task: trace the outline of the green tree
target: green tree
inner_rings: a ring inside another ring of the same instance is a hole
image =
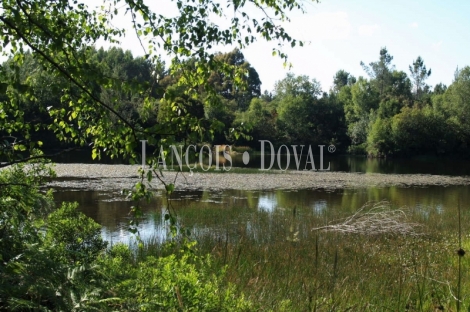
[[[367,141],[367,137],[369,130],[369,126],[371,118],[371,114],[379,108],[379,94],[370,82],[366,79],[360,76],[356,83],[349,88],[343,88],[339,95],[339,98],[342,103],[344,108],[345,118],[348,129],[348,134],[354,146],[363,144]]]
[[[414,86],[413,91],[417,100],[419,100],[426,86],[426,82],[425,84],[426,79],[430,77],[431,73],[431,69],[428,70],[424,64],[424,63],[423,59],[419,56],[418,57],[415,61],[413,61],[412,67],[410,64],[409,68],[409,72],[410,71]]]
[[[244,112],[238,112],[236,119],[236,123],[239,124],[245,123],[250,129],[250,134],[253,139],[249,142],[245,143],[254,146],[252,147],[259,146],[258,140],[268,140],[272,142],[277,141],[277,129],[276,125],[277,115],[276,109],[272,107],[271,103],[261,98],[253,98],[248,109]]]
[[[404,155],[422,154],[442,154],[454,148],[455,136],[455,129],[452,124],[445,120],[442,115],[437,114],[428,106],[421,109],[416,107],[412,108],[404,108],[401,113],[394,116],[392,120],[391,129],[391,135],[394,141],[394,148],[396,153]]]
[[[445,84],[441,83],[437,84],[436,84],[433,91],[434,94],[441,94],[445,93],[446,89],[447,91],[447,86]]]
[[[327,144],[334,144],[338,151],[346,151],[349,144],[347,133],[347,128],[344,110],[344,108],[336,93],[332,92],[328,93],[324,92],[320,100],[314,116],[317,126],[317,131],[319,135],[317,142]]]
[[[261,96],[261,82],[258,74],[255,68],[252,67],[249,62],[246,61],[242,52],[237,48],[232,51],[227,53],[221,53],[215,56],[216,59],[230,66],[234,66],[238,70],[242,70],[238,73],[241,85],[234,84],[232,75],[227,75],[222,72],[213,72],[209,78],[209,82],[214,85],[216,92],[229,101],[234,101],[236,109],[245,111],[250,104],[251,99]]]
[[[377,110],[377,116],[381,118],[390,118],[399,113],[403,107],[412,106],[413,100],[412,102],[411,83],[405,72],[396,70],[392,72],[391,81],[391,87],[388,93],[383,96],[380,101],[379,106]]]
[[[157,77],[164,75],[166,65],[157,58],[155,66],[143,57],[134,57],[130,51],[124,51],[120,48],[114,47],[106,51],[101,48],[97,51],[91,50],[91,57],[92,61],[96,62],[106,76],[111,77],[116,80],[116,84],[120,81],[123,88],[108,89],[98,85],[96,86],[97,90],[96,92],[100,94],[100,100],[115,110],[120,116],[133,125],[147,119],[143,108],[144,100],[141,91],[149,90],[149,95],[155,99],[161,98],[157,92],[160,87]],[[141,86],[140,90],[135,90],[126,86],[128,84],[131,86]],[[115,124],[119,120],[118,116],[111,115],[110,118],[114,119]]]
[[[458,132],[455,134],[459,142],[459,150],[463,152],[468,151],[470,144],[470,115],[469,111],[470,107],[470,67],[467,66],[462,69],[456,71],[454,80],[450,86],[446,90],[443,94],[437,94],[433,96],[433,106],[434,110],[446,118],[449,123],[456,125]]]
[[[372,125],[370,132],[367,137],[367,150],[368,154],[373,156],[380,157],[393,154],[395,150],[395,143],[393,138],[391,134],[391,118],[385,118],[377,117]]]
[[[386,47],[382,47],[380,51],[380,57],[378,61],[369,63],[369,66],[365,65],[361,60],[360,64],[369,76],[374,85],[378,91],[380,95],[383,95],[391,84],[391,78],[394,67],[392,64],[393,56],[390,55]]]
[[[281,141],[285,144],[290,143],[300,144],[315,141],[315,134],[312,130],[315,125],[313,119],[315,106],[321,93],[321,87],[318,81],[312,80],[307,76],[295,76],[289,73],[283,80],[276,82],[275,89],[275,101],[277,108],[279,133]]]
[[[356,82],[356,78],[354,76],[347,72],[343,70],[339,70],[335,75],[333,78],[333,89],[335,92],[339,92],[339,90],[345,86],[354,84]]]
[[[257,19],[251,18],[244,3],[227,3],[229,10],[221,3],[205,0],[196,3],[188,0],[176,1],[177,13],[171,16],[163,16],[154,11],[143,1],[119,0],[92,11],[85,3],[63,1],[37,0],[25,2],[4,0],[1,7],[0,25],[2,29],[3,53],[11,58],[11,71],[17,72],[25,60],[26,51],[30,51],[37,62],[50,76],[63,78],[57,86],[61,91],[60,102],[65,104],[61,107],[51,107],[47,112],[54,123],[26,123],[23,112],[18,113],[22,98],[35,98],[38,92],[28,82],[23,83],[18,75],[8,75],[4,67],[0,68],[0,90],[5,96],[1,104],[0,131],[3,135],[17,135],[16,143],[10,146],[14,151],[29,150],[40,145],[30,138],[41,126],[46,126],[62,140],[81,145],[92,144],[94,157],[106,153],[112,156],[122,156],[137,160],[137,151],[141,139],[147,139],[151,145],[162,144],[162,139],[171,138],[179,123],[190,122],[191,136],[198,137],[208,128],[202,128],[199,119],[182,116],[169,123],[156,123],[134,122],[132,116],[123,116],[123,111],[129,111],[125,104],[122,110],[110,104],[115,98],[125,98],[134,106],[133,94],[138,94],[142,98],[141,111],[155,111],[155,99],[164,96],[166,101],[174,102],[178,95],[161,89],[154,93],[153,84],[131,79],[123,81],[122,71],[115,66],[114,75],[109,75],[105,68],[91,58],[95,52],[92,46],[100,40],[117,43],[125,31],[113,25],[117,15],[128,12],[143,49],[147,66],[153,69],[159,68],[159,53],[169,54],[172,58],[168,74],[177,77],[176,85],[184,86],[184,93],[191,98],[198,98],[198,90],[203,89],[207,95],[203,100],[205,106],[217,102],[217,93],[210,81],[212,72],[222,72],[233,85],[233,89],[243,89],[246,70],[233,65],[227,65],[212,52],[212,47],[234,44],[241,50],[259,38],[269,41],[281,41],[294,46],[303,44],[293,38],[269,16],[276,16],[286,21],[291,10],[302,10],[302,3],[295,0],[277,0],[266,3],[254,2],[267,15],[261,24]],[[211,15],[220,16],[233,13],[232,8],[237,14],[226,24],[216,24],[211,19]],[[287,57],[279,46],[273,51],[287,62]],[[156,71],[151,71],[151,81],[157,81]],[[185,62],[189,57],[195,60],[191,65]]]
[[[284,79],[276,83],[275,96],[274,102],[276,106],[278,115],[277,120],[278,135],[280,144],[329,144],[343,142],[345,130],[344,123],[344,113],[341,104],[336,99],[334,94],[322,93],[319,82],[306,76],[295,76],[289,73]]]

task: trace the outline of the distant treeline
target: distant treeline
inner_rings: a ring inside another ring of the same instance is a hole
[[[421,154],[467,154],[470,150],[470,67],[456,70],[454,80],[449,87],[439,84],[433,87],[425,83],[431,73],[420,56],[410,64],[407,72],[395,69],[392,63],[393,58],[385,48],[381,48],[378,60],[367,65],[361,62],[367,77],[355,77],[343,70],[339,70],[333,78],[333,87],[327,92],[323,92],[319,82],[306,76],[287,75],[283,80],[277,82],[273,91],[261,94],[261,82],[257,72],[245,59],[241,51],[237,49],[225,54],[220,53],[216,57],[228,64],[243,68],[245,74],[238,77],[244,84],[246,88],[235,88],[233,82],[220,73],[212,72],[210,82],[217,91],[217,98],[209,100],[203,89],[197,89],[191,97],[185,94],[176,81],[177,73],[170,74],[164,62],[160,62],[156,68],[143,57],[133,57],[132,53],[115,47],[108,50],[91,48],[86,51],[90,61],[90,66],[98,68],[114,79],[130,81],[150,89],[155,100],[151,105],[144,101],[144,96],[135,90],[110,90],[102,87],[99,81],[92,87],[97,96],[131,124],[147,128],[185,113],[200,119],[203,126],[205,120],[217,120],[218,127],[212,128],[206,140],[214,144],[235,144],[259,148],[259,140],[270,140],[274,145],[289,144],[334,144],[340,152],[367,154],[378,157],[391,155],[402,156]],[[27,54],[20,68],[15,67],[9,74],[20,76],[22,81],[33,87],[34,91],[17,95],[24,114],[25,124],[37,120],[51,124],[55,122],[48,112],[51,107],[58,108],[62,107],[81,90],[69,89],[64,95],[60,87],[66,82],[41,67],[31,54]],[[64,147],[50,128],[46,127],[35,132],[49,149]],[[164,95],[170,92],[180,96],[176,102],[166,103]],[[184,141],[185,132],[171,134],[178,140]],[[10,60],[1,65],[8,71]],[[6,96],[0,93],[0,101]]]

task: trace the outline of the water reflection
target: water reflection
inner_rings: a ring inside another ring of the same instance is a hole
[[[325,150],[324,153],[324,167],[327,168],[329,163],[331,165],[330,170],[333,171],[375,173],[418,174],[457,175],[470,175],[470,161],[463,159],[459,159],[427,156],[425,157],[400,158],[389,158],[385,159],[369,158],[362,156],[340,155],[332,154]],[[97,163],[91,159],[91,150],[84,150],[61,154],[52,160],[59,163]],[[250,152],[250,161],[246,166],[243,162],[243,154],[238,154],[232,155],[232,166],[237,167],[261,168],[261,155]],[[303,154],[298,169],[294,156],[291,154],[289,161],[289,169],[301,170],[305,169],[307,157]],[[129,163],[118,159],[110,159],[103,156],[100,163],[113,164],[127,164]],[[286,168],[287,159],[287,155],[281,155],[281,168]],[[316,169],[320,167],[320,155],[313,155]],[[266,168],[270,163],[271,155],[264,155]],[[279,165],[276,158],[272,169],[279,169]],[[309,164],[308,169],[312,169]]]
[[[353,213],[367,202],[387,200],[395,207],[403,207],[422,217],[424,223],[432,217],[441,217],[445,214],[452,217],[456,216],[456,208],[459,201],[466,214],[470,213],[470,186],[431,186],[426,188],[420,187],[407,188],[397,187],[340,190],[335,191],[315,190],[281,191],[251,191],[229,190],[221,192],[200,191],[182,192],[175,192],[172,197],[172,205],[179,214],[184,216],[185,225],[190,227],[196,235],[213,235],[223,237],[229,227],[234,231],[241,228],[256,237],[257,224],[262,216],[283,213],[287,215],[296,208],[297,214],[321,216],[327,222],[339,214],[346,216]],[[128,231],[129,213],[132,203],[123,199],[118,193],[106,193],[91,191],[71,191],[62,189],[53,193],[57,202],[68,201],[78,201],[80,210],[103,226],[102,234],[105,239],[112,242],[129,242],[130,236]],[[167,204],[164,194],[158,192],[152,202],[142,204],[144,215],[139,227],[141,238],[163,241],[167,238],[167,224],[165,224],[163,213]]]
[[[258,199],[258,203],[257,207],[259,211],[268,212],[273,212],[276,206],[276,209],[278,205],[275,193],[268,193],[266,194],[260,194],[259,198]]]
[[[324,200],[319,200],[315,202],[314,202],[312,206],[315,214],[320,214],[326,211],[327,207],[327,202]]]
[[[470,162],[464,159],[442,158],[429,156],[425,157],[401,158],[389,158],[385,159],[369,158],[362,156],[340,155],[329,154],[327,151],[324,155],[324,167],[326,168],[330,165],[330,171],[373,173],[415,174],[457,175],[470,175]],[[256,155],[250,156],[250,162],[247,166],[243,163],[241,154],[233,156],[233,166],[238,167],[247,167],[261,169],[261,155]],[[293,155],[291,155],[289,162],[289,169],[296,170],[303,170],[305,167],[306,156],[300,161],[298,169]],[[275,169],[285,168],[287,161],[285,154],[281,159],[281,166],[275,161],[273,167]],[[320,159],[319,155],[314,155],[315,168],[319,169],[320,163]],[[270,162],[270,155],[265,155],[265,164],[266,168]],[[311,169],[309,165],[306,169]]]

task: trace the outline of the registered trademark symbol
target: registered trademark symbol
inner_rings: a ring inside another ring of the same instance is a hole
[[[336,151],[336,147],[334,145],[330,145],[329,147],[328,145],[328,150],[330,153],[334,153]]]

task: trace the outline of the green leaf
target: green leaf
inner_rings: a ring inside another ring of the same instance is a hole
[[[93,149],[92,152],[92,159],[95,160],[99,155],[99,151],[97,149]]]
[[[168,194],[171,194],[174,190],[174,184],[168,184],[164,186],[166,187],[165,188]]]

